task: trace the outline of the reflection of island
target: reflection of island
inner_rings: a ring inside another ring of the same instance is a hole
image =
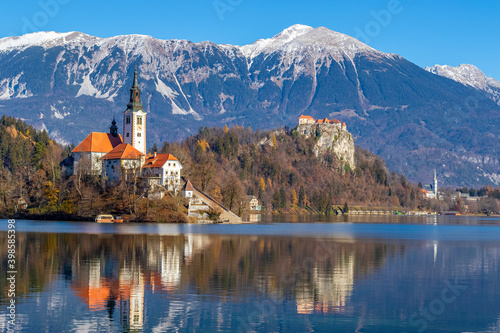
[[[101,270],[101,260],[94,258],[87,263],[89,264],[76,267],[75,266],[78,278],[72,280],[72,288],[77,296],[82,299],[91,311],[97,311],[104,310],[109,299],[112,298],[112,290],[110,281],[107,279],[102,277]]]
[[[106,236],[84,235],[49,235],[38,234],[34,248],[52,248],[51,256],[59,258],[61,265],[59,269],[70,283],[72,290],[91,312],[103,311],[110,321],[118,322],[124,331],[139,331],[147,329],[146,320],[148,293],[183,294],[185,290],[195,290],[197,294],[220,296],[227,302],[227,295],[231,295],[229,300],[240,301],[257,294],[270,295],[277,301],[289,298],[297,303],[297,313],[343,313],[349,301],[357,277],[368,274],[384,263],[386,255],[391,252],[397,253],[399,249],[373,243],[363,244],[356,243],[280,237],[200,235],[160,236],[142,235],[122,235]],[[189,314],[169,310],[168,315],[180,316]],[[45,279],[50,280],[49,274]]]
[[[349,253],[344,255],[345,260],[341,260],[337,266],[329,269],[315,265],[313,272],[312,283],[309,285],[304,285],[297,289],[297,313],[302,314],[308,314],[314,311],[322,313],[335,312],[343,312],[345,308],[346,303],[352,292],[354,283],[354,269],[355,257],[354,253]]]
[[[110,276],[106,276],[106,271],[110,272],[110,267],[105,266],[108,261],[94,258],[90,260],[82,263],[78,262],[75,268],[75,275],[71,286],[75,293],[88,307],[92,311],[98,311],[107,310],[110,317],[112,317],[117,303],[119,304],[120,314],[120,323],[125,331],[142,329],[144,318],[144,298],[145,282],[141,271],[141,267],[137,261],[133,261],[129,264],[124,263],[118,274],[112,271]]]
[[[120,281],[119,285],[120,295],[119,301],[120,307],[120,324],[125,331],[132,330],[139,330],[143,328],[144,320],[144,293],[145,287],[143,274],[140,270],[140,266],[136,265],[134,260],[130,266],[123,267],[120,272]]]
[[[405,318],[422,305],[427,306],[436,296],[436,288],[440,291],[445,280],[452,282],[454,277],[464,277],[456,283],[466,284],[468,289],[453,304],[447,304],[446,311],[455,317],[464,304],[472,304],[483,313],[481,325],[472,315],[466,317],[469,331],[477,327],[498,331],[498,303],[494,298],[500,269],[500,249],[497,242],[472,242],[465,244],[454,242],[419,241],[397,242],[361,241],[290,237],[221,235],[182,235],[176,236],[124,235],[19,234],[18,257],[26,264],[19,266],[17,286],[20,295],[27,294],[36,295],[36,305],[27,297],[19,300],[36,309],[29,314],[48,327],[55,322],[46,318],[61,316],[67,322],[78,321],[82,327],[112,327],[121,331],[150,331],[156,327],[159,331],[177,328],[189,331],[185,325],[201,325],[204,319],[220,326],[221,330],[229,330],[227,319],[242,309],[250,314],[256,311],[255,300],[261,301],[273,316],[288,316],[291,312],[302,314],[296,318],[313,322],[316,314],[332,314],[346,318],[359,318],[370,326],[368,318],[385,318],[397,311]],[[0,271],[0,287],[6,279],[5,272]],[[4,285],[1,289],[3,303],[7,299]],[[79,300],[64,291],[67,287]],[[400,310],[401,303],[410,310]],[[435,287],[426,288],[426,283]]]

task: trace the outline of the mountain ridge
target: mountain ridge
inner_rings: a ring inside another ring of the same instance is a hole
[[[466,85],[482,90],[490,94],[492,99],[500,105],[500,81],[485,75],[480,69],[473,65],[467,64],[461,64],[460,66],[454,67],[446,65],[435,65],[430,67],[426,67],[425,70],[437,75],[443,76]]]
[[[134,66],[138,67],[144,107],[149,113],[148,143],[183,139],[203,126],[242,125],[265,129],[283,126],[296,126],[300,114],[309,114],[315,118],[336,117],[347,123],[358,144],[384,157],[389,167],[415,181],[432,179],[432,169],[436,167],[443,183],[462,185],[500,184],[500,171],[497,154],[500,143],[500,109],[485,92],[428,72],[398,55],[378,51],[349,36],[320,27],[316,28],[298,25],[286,29],[273,37],[242,46],[204,42],[195,43],[185,40],[160,40],[144,35],[126,35],[103,38],[73,32],[65,33],[64,38],[47,32],[40,45],[22,44],[18,37],[0,39],[0,105],[0,112],[20,117],[40,128],[47,128],[52,136],[62,141],[78,143],[91,131],[106,131],[113,116],[121,123],[120,113],[126,106]],[[63,44],[54,45],[54,39]]]

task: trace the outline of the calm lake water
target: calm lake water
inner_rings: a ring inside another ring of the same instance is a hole
[[[313,217],[294,218],[283,216],[257,224],[235,225],[190,225],[146,224],[103,225],[92,223],[26,221],[16,220],[17,259],[16,290],[16,330],[24,332],[340,332],[500,332],[500,219],[469,217],[408,217],[386,216],[318,219]],[[0,332],[6,332],[8,323],[7,220],[0,220],[0,253],[3,261],[0,276]]]

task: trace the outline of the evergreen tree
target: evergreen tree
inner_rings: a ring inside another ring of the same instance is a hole
[[[281,187],[280,192],[280,208],[285,208],[287,207],[287,203],[286,192],[284,187]]]
[[[299,207],[303,208],[305,205],[305,191],[304,186],[300,186],[299,190],[298,203]]]

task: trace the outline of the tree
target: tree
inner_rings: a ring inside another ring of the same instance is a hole
[[[260,187],[261,191],[265,191],[266,187],[266,185],[264,180],[261,176],[259,182],[259,189]]]
[[[220,203],[222,202],[222,196],[220,187],[217,184],[211,192],[210,191],[210,196],[215,200]]]
[[[278,146],[276,136],[273,134],[272,133],[271,140],[272,144],[274,149],[276,150]]]
[[[329,215],[331,203],[331,198],[329,192],[325,189],[320,190],[322,191],[318,191],[314,193],[312,201],[314,205],[318,211]]]
[[[298,200],[297,195],[295,189],[292,189],[291,197],[292,201],[292,206],[295,207],[297,206]]]
[[[343,213],[345,214],[349,212],[349,208],[347,202],[345,202],[343,208]]]
[[[48,181],[43,184],[44,185],[43,192],[44,196],[47,201],[48,208],[52,210],[56,208],[56,206],[58,199],[59,189],[55,188],[53,183],[49,181]]]
[[[273,209],[277,210],[281,208],[282,207],[280,191],[275,191],[273,195],[272,203]]]
[[[305,198],[306,200],[305,190],[303,186],[300,186],[299,190],[298,203],[299,207],[304,207],[305,205]]]
[[[285,208],[287,207],[287,203],[286,192],[284,187],[281,187],[280,192],[280,208]]]

